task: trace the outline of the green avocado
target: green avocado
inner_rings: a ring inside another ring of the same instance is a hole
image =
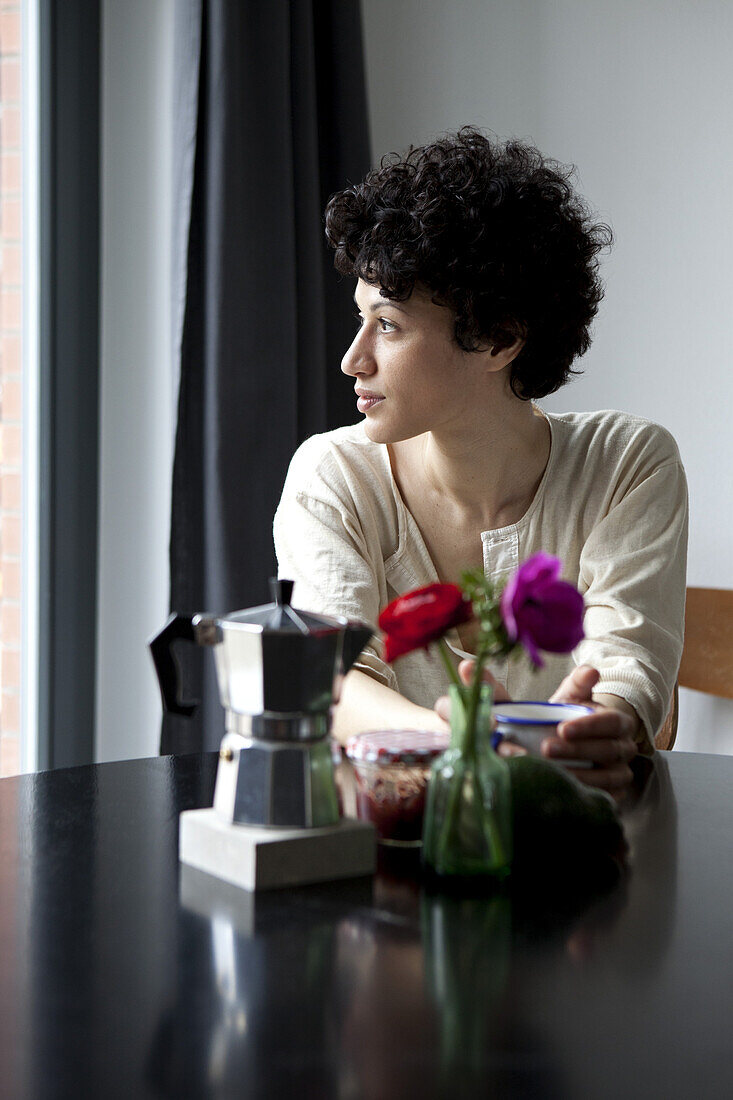
[[[622,872],[628,848],[617,807],[610,795],[581,783],[565,769],[554,763],[526,755],[508,757],[512,793],[514,853],[513,874],[530,876],[535,883],[541,879],[558,883],[596,882],[600,884],[619,877]]]

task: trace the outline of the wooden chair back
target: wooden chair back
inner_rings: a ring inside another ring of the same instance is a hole
[[[681,686],[724,698],[733,699],[733,590],[698,588],[687,588],[684,646],[679,677],[679,682]]]
[[[678,685],[720,697],[733,699],[733,590],[687,587],[684,644],[678,679]],[[669,714],[655,740],[656,748],[669,749],[673,747],[677,729],[678,691],[676,685]]]

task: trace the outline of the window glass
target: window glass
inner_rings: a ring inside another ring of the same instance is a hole
[[[21,274],[22,229],[21,4],[0,0],[0,689],[0,776],[16,774],[21,769],[21,597],[22,575],[21,545],[22,519],[22,397],[21,370],[22,281]]]

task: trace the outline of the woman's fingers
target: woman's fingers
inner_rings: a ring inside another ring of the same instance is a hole
[[[441,718],[446,722],[450,722],[450,700],[448,696],[441,696],[435,701],[434,709]]]
[[[612,708],[602,707],[596,707],[593,713],[585,716],[560,723],[557,728],[558,735],[561,740],[568,743],[574,744],[580,741],[590,741],[595,739],[616,738],[628,739],[633,745],[633,724],[630,716],[621,711]]]
[[[588,760],[598,767],[616,766],[630,762],[637,755],[637,748],[633,741],[623,737],[617,738],[601,738],[590,740],[576,740],[569,742],[556,738],[547,738],[542,744],[543,756],[560,761],[576,759]]]
[[[600,673],[590,666],[581,665],[577,667],[564,679],[551,697],[549,702],[582,703],[586,704],[592,701],[592,690],[600,680]]]
[[[491,685],[493,689],[494,702],[507,702],[512,700],[503,685],[498,682],[488,669],[484,668],[482,674],[482,681]],[[473,677],[475,661],[471,660],[462,660],[459,665],[458,669],[460,678],[465,684],[469,684]]]
[[[483,669],[482,681],[492,685],[494,702],[504,702],[511,701],[511,698],[506,690],[493,676],[488,670]],[[433,708],[446,722],[450,722],[450,700],[447,695],[439,697]],[[459,665],[459,676],[465,684],[470,684],[473,674],[474,662],[470,660],[463,660]]]
[[[520,746],[512,742],[505,740],[499,742],[496,750],[499,755],[504,757],[528,755],[527,750]]]

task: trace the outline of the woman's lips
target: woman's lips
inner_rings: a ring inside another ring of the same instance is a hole
[[[364,413],[371,409],[380,402],[384,400],[384,396],[382,395],[365,392],[363,393],[357,391],[357,408],[359,412]]]

